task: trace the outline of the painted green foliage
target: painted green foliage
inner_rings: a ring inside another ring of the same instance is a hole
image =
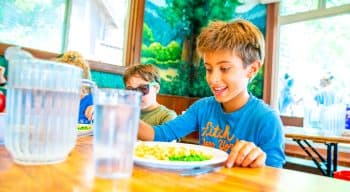
[[[162,79],[161,93],[188,96],[199,97],[208,96],[212,94],[207,85],[205,78],[205,71],[204,66],[195,51],[195,40],[201,28],[205,26],[212,20],[231,20],[234,16],[235,10],[241,3],[237,0],[166,0],[167,6],[160,9],[162,16],[172,29],[177,29],[174,38],[171,42],[163,46],[160,42],[156,42],[152,29],[145,22],[143,34],[142,56],[141,63],[149,63],[154,64],[160,68],[162,73],[166,73],[166,75],[163,74]],[[262,73],[259,73],[255,80],[252,81],[252,85],[249,85],[249,90],[258,97],[262,97],[262,81],[259,82],[258,79],[262,79]],[[169,71],[172,67],[176,72]]]
[[[228,20],[232,19],[232,16],[235,11],[236,7],[241,4],[238,0],[195,0],[197,1],[189,0],[166,0],[168,6],[165,8],[166,16],[166,20],[173,26],[178,26],[188,35],[194,34],[196,36],[199,32],[202,27],[207,25],[210,20]]]
[[[179,43],[175,41],[171,41],[168,45],[164,46],[159,42],[154,42],[153,33],[146,23],[145,25],[144,23],[143,39],[141,63],[145,64],[148,63],[156,65],[160,70],[162,78],[161,79],[161,93],[165,94],[184,95],[188,95],[188,81],[187,80],[190,74],[188,69],[181,60],[181,47]],[[168,69],[176,69],[176,72],[170,73]],[[167,76],[162,76],[163,73]]]
[[[181,52],[181,48],[179,44],[175,41],[171,41],[167,46],[163,46],[158,42],[154,42],[149,45],[150,46],[142,45],[142,63],[149,63],[156,64],[158,67],[163,68],[171,67],[176,68],[178,64],[180,61]]]

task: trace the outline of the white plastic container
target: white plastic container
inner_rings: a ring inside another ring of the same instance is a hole
[[[5,146],[10,152],[15,162],[21,164],[47,164],[56,163],[64,161],[69,153],[73,148],[75,144],[77,136],[77,121],[80,97],[79,92],[81,84],[82,69],[74,66],[45,60],[41,60],[30,58],[13,58],[9,62],[6,111],[7,109],[7,127],[5,130]]]
[[[338,95],[331,91],[327,91],[329,92],[324,92],[315,96],[313,95],[306,97],[304,108],[304,127],[320,129],[320,130],[324,135],[333,136],[338,136],[342,135],[345,129],[346,106],[343,101],[343,97],[339,94]]]

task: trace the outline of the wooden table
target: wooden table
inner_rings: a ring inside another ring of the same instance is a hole
[[[348,191],[350,188],[350,182],[296,171],[268,167],[258,168],[234,168],[230,169],[224,168],[219,171],[203,175],[192,177],[184,177],[175,172],[152,169],[136,166],[134,168],[132,177],[130,179],[110,180],[99,179],[94,177],[92,161],[92,137],[88,136],[79,138],[75,148],[64,163],[54,165],[38,166],[23,166],[14,164],[8,152],[4,146],[0,146],[0,191],[29,191],[38,192],[43,191],[47,192],[58,191],[72,191],[76,192],[85,191],[163,191],[171,192],[194,191],[305,191],[309,192],[314,191]]]
[[[338,143],[345,143],[350,144],[350,137],[325,135],[323,132],[317,129],[307,128],[298,127],[286,126],[284,132],[285,130],[285,137],[293,139],[307,154],[313,161],[319,169],[324,175],[332,177],[334,171],[337,171],[338,155]],[[324,143],[327,149],[327,153],[325,158],[317,151],[309,141],[317,143]]]

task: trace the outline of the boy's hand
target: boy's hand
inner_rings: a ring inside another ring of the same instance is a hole
[[[249,167],[261,167],[265,165],[266,155],[261,149],[254,144],[254,143],[241,140],[242,141],[237,141],[233,147],[232,146],[231,152],[226,162],[226,167],[230,168],[234,166]]]
[[[85,115],[89,121],[93,120],[93,117],[94,109],[93,105],[91,105],[87,107],[85,111]]]

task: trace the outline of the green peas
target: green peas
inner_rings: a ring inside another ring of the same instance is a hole
[[[211,159],[211,157],[207,155],[201,154],[192,154],[188,155],[184,155],[180,156],[173,155],[175,156],[169,156],[169,160],[172,161],[188,161],[186,162],[195,161],[202,161]]]

